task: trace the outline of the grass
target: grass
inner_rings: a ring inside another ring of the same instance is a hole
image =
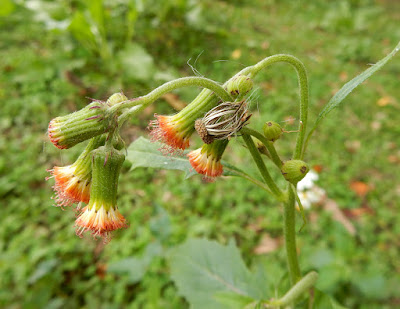
[[[72,162],[83,148],[81,144],[68,151],[58,151],[48,141],[45,133],[50,119],[83,107],[90,97],[102,99],[121,89],[130,97],[146,93],[166,78],[193,75],[187,59],[201,74],[222,82],[242,68],[275,53],[290,53],[301,59],[308,69],[311,95],[310,123],[333,94],[346,82],[389,52],[397,42],[400,34],[397,25],[399,4],[388,1],[343,1],[337,2],[314,1],[307,4],[289,1],[205,1],[192,8],[171,4],[138,13],[132,40],[124,41],[116,29],[122,29],[121,20],[109,17],[108,40],[127,53],[115,49],[111,59],[102,59],[96,50],[87,50],[69,31],[47,30],[34,13],[19,5],[15,6],[14,11],[0,20],[0,26],[8,31],[0,31],[0,97],[2,101],[0,120],[0,197],[2,209],[0,228],[0,305],[11,308],[52,308],[85,306],[89,308],[187,308],[188,304],[180,297],[170,279],[164,253],[153,259],[142,277],[135,278],[126,273],[113,273],[106,270],[114,264],[129,257],[142,258],[148,244],[161,242],[165,252],[189,237],[208,237],[223,243],[234,238],[251,267],[266,267],[273,278],[285,276],[285,259],[282,247],[265,255],[256,255],[253,251],[266,233],[281,243],[281,209],[271,198],[240,179],[222,179],[210,184],[203,183],[200,176],[185,181],[182,173],[140,169],[130,172],[128,163],[120,180],[119,207],[131,224],[130,228],[118,232],[107,246],[88,237],[80,239],[74,235],[75,213],[52,207],[51,181],[45,183],[46,169]],[[350,308],[394,308],[400,301],[397,294],[399,265],[399,178],[395,171],[399,163],[398,143],[399,99],[398,80],[400,61],[397,55],[387,66],[354,92],[340,109],[332,114],[317,131],[306,155],[307,163],[322,166],[319,184],[348,216],[358,233],[353,237],[321,207],[316,206],[307,212],[310,222],[298,237],[302,270],[316,269],[320,272],[319,287]],[[260,85],[252,97],[253,116],[251,126],[260,130],[266,120],[283,121],[289,116],[297,117],[297,83],[292,69],[284,65],[276,65],[262,73],[256,81]],[[148,136],[147,123],[156,109],[151,107],[124,131],[128,143],[138,136]],[[238,140],[231,147],[226,159],[242,168],[249,165],[242,142]],[[276,146],[284,158],[289,158],[294,139],[288,133]],[[350,187],[357,180],[370,188],[366,195],[359,195]],[[196,88],[178,91],[181,100],[190,101],[197,93]],[[127,61],[131,54],[149,59],[144,67]],[[156,102],[158,114],[173,111],[164,101]],[[127,65],[150,72],[138,76],[125,69]],[[84,10],[84,6],[78,2],[68,10]],[[174,19],[163,18],[172,10]]]

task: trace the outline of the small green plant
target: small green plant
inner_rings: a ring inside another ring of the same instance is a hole
[[[87,230],[108,242],[111,231],[128,226],[117,206],[116,197],[120,170],[125,158],[125,144],[120,135],[120,130],[125,122],[139,113],[163,95],[179,88],[193,86],[204,88],[192,102],[176,114],[169,116],[155,114],[156,119],[150,123],[152,141],[142,138],[130,144],[127,157],[135,168],[139,166],[183,170],[190,176],[196,172],[213,181],[221,175],[243,177],[276,199],[283,206],[283,230],[290,287],[283,295],[272,295],[267,292],[265,278],[247,269],[234,243],[223,246],[211,241],[195,239],[190,240],[170,252],[171,275],[181,294],[196,308],[293,308],[297,303],[307,301],[312,308],[316,292],[308,293],[318,279],[318,274],[313,271],[303,275],[299,264],[296,243],[295,205],[297,201],[303,220],[303,228],[307,223],[297,191],[297,184],[309,171],[305,158],[308,143],[321,121],[349,95],[351,91],[386,64],[400,50],[400,42],[391,53],[343,86],[332,98],[320,113],[312,127],[308,125],[309,86],[305,67],[299,59],[290,55],[282,54],[274,55],[240,71],[222,85],[205,77],[186,77],[167,82],[146,95],[131,99],[120,93],[113,94],[107,101],[95,100],[80,111],[54,119],[50,122],[48,131],[50,139],[57,148],[66,149],[89,139],[90,143],[75,163],[66,167],[53,167],[52,174],[55,180],[56,204],[62,207],[77,203],[78,217],[75,224],[78,236]],[[260,71],[278,62],[289,63],[295,70],[298,76],[300,100],[299,108],[300,114],[296,140],[292,156],[289,160],[283,160],[275,146],[285,132],[275,121],[267,121],[262,131],[250,128],[249,94],[255,78]],[[261,179],[223,161],[222,157],[230,142],[238,137],[242,138],[249,153],[260,173]],[[205,144],[199,149],[186,152],[190,145],[190,139],[196,131]],[[274,179],[264,160],[271,160],[280,173],[282,179]],[[341,308],[334,300],[328,300],[331,308]],[[158,155],[158,148],[164,155]]]

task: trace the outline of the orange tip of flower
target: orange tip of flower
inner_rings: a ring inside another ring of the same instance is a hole
[[[59,167],[55,166],[50,172],[55,180],[55,184],[53,188],[56,194],[56,204],[61,207],[66,206],[70,206],[71,204],[81,202],[88,203],[90,198],[90,179],[81,179],[75,175],[76,168],[71,165],[63,167]]]
[[[152,141],[161,141],[169,146],[173,149],[179,149],[183,150],[189,147],[189,137],[185,135],[185,132],[180,132],[178,127],[176,121],[171,120],[171,116],[164,116],[155,114],[156,119],[150,123],[150,127],[152,127],[151,138]]]
[[[61,139],[57,134],[59,129],[59,127],[57,124],[57,118],[55,118],[51,120],[48,127],[48,135],[50,140],[53,144],[56,147],[60,149],[64,149],[68,148],[67,145],[60,145],[60,143],[59,143]]]
[[[213,155],[209,154],[208,156],[206,152],[201,153],[201,148],[190,152],[187,155],[190,163],[195,170],[200,174],[204,175],[208,177],[217,177],[223,174],[223,166],[220,161],[216,159]]]
[[[77,227],[76,234],[80,237],[82,237],[83,233],[87,231],[91,231],[93,236],[98,236],[103,237],[105,241],[109,240],[109,233],[117,229],[124,228],[128,226],[126,220],[118,210],[111,206],[107,211],[103,205],[96,211],[96,204],[92,204],[90,208],[87,206],[82,209],[82,212],[75,222],[75,226]]]

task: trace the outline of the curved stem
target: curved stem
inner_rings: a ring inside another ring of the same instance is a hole
[[[260,172],[264,180],[276,198],[280,201],[284,201],[286,198],[285,194],[281,191],[271,177],[264,162],[253,141],[251,138],[251,136],[247,134],[243,134],[242,136]]]
[[[297,58],[293,56],[284,54],[278,54],[266,58],[255,65],[249,69],[249,77],[253,78],[263,69],[274,63],[281,62],[285,62],[291,64],[295,69],[297,73],[299,83],[300,93],[300,116],[299,133],[297,136],[295,149],[293,155],[293,159],[303,159],[304,154],[303,149],[304,139],[307,126],[309,93],[307,73],[305,67],[301,61]]]
[[[316,271],[312,271],[306,275],[291,288],[284,296],[277,300],[272,301],[268,303],[269,306],[278,307],[283,306],[287,306],[293,304],[296,299],[297,299],[309,289],[314,286],[318,278],[318,273],[314,272]]]
[[[273,143],[267,140],[262,134],[255,130],[246,127],[241,129],[242,134],[243,133],[248,134],[253,136],[262,142],[266,147],[268,151],[271,156],[271,159],[278,168],[281,169],[282,167],[282,161],[277,153]]]
[[[230,95],[225,91],[223,87],[213,80],[201,77],[184,77],[166,83],[160,86],[152,91],[148,94],[144,96],[130,100],[122,102],[113,106],[109,109],[109,113],[114,113],[122,109],[131,108],[139,104],[145,107],[152,103],[164,94],[176,89],[184,87],[192,86],[196,86],[206,88],[212,91],[219,97],[224,101],[231,101],[232,99]]]
[[[284,233],[287,261],[288,266],[291,285],[295,285],[297,281],[301,278],[301,274],[297,255],[295,227],[295,194],[293,190],[289,184],[288,188],[289,196],[288,200],[284,203]]]

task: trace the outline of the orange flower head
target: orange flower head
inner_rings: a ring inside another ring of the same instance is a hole
[[[69,206],[75,203],[83,202],[88,204],[90,196],[90,191],[92,175],[91,158],[90,152],[105,143],[105,136],[101,135],[92,139],[91,140],[83,152],[72,165],[64,166],[62,167],[56,166],[49,171],[52,176],[45,179],[54,178],[55,180],[54,188],[56,205],[62,207]]]
[[[229,140],[216,140],[210,144],[204,144],[202,147],[187,154],[190,163],[195,170],[200,174],[212,179],[219,176],[223,174],[223,166],[221,160],[222,155],[225,150]]]
[[[193,132],[193,129],[189,126],[185,128],[183,123],[178,120],[174,120],[174,116],[167,116],[159,115],[155,114],[156,119],[149,124],[152,129],[151,134],[151,141],[160,141],[164,143],[170,147],[169,152],[173,152],[176,150],[183,150],[189,147],[189,139]]]
[[[183,150],[189,147],[189,140],[194,131],[195,131],[194,126],[196,119],[201,118],[209,110],[217,105],[220,100],[218,96],[210,90],[204,89],[193,101],[175,115],[169,116],[155,115],[156,119],[150,122],[152,141],[160,141],[164,143],[169,147],[168,152],[172,153],[178,150]]]
[[[87,206],[83,208],[81,213],[75,223],[77,236],[82,236],[85,231],[90,231],[94,236],[98,236],[104,239],[104,241],[108,241],[111,231],[121,228],[126,227],[127,223],[125,219],[118,210],[116,201],[117,197],[118,180],[120,171],[125,158],[121,152],[113,148],[111,149],[104,146],[93,151],[92,170],[92,182],[90,192],[90,200]]]

